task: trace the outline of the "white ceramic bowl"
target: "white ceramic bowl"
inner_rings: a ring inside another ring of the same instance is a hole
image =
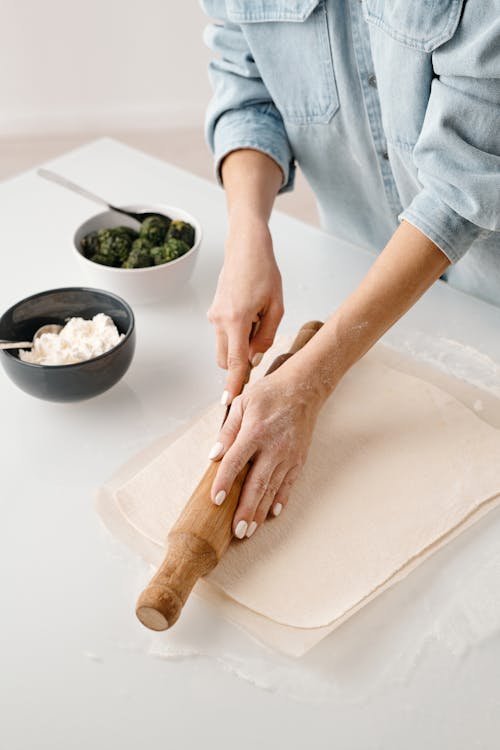
[[[105,211],[91,217],[78,228],[73,239],[73,247],[77,258],[87,275],[96,287],[114,292],[132,304],[144,304],[168,301],[168,296],[188,282],[194,268],[202,237],[202,231],[199,222],[189,213],[176,207],[162,204],[149,205],[135,204],[122,207],[128,210],[136,212],[146,211],[162,213],[174,220],[182,220],[190,223],[195,228],[195,242],[192,248],[184,255],[177,259],[161,265],[135,269],[124,269],[101,265],[85,258],[80,249],[80,242],[83,236],[90,232],[117,226],[129,226],[137,230],[137,222],[115,212]]]

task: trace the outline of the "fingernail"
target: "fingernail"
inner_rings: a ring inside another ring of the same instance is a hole
[[[216,495],[214,499],[214,503],[219,506],[223,503],[226,497],[226,493],[224,490],[220,490]]]
[[[244,538],[247,531],[248,525],[246,521],[242,520],[238,522],[238,523],[235,530],[235,535],[238,539],[242,539]]]
[[[222,406],[227,406],[229,402],[230,398],[230,395],[228,390],[224,390],[222,395],[221,398],[220,402]]]
[[[222,452],[224,447],[222,443],[221,442],[217,442],[210,450],[210,451],[208,455],[209,460],[212,460],[218,457]]]
[[[246,535],[247,538],[249,538],[253,535],[256,530],[258,526],[258,524],[254,521],[252,521],[249,526]]]
[[[253,357],[251,361],[252,367],[255,367],[259,365],[262,360],[263,356],[263,353],[259,352],[257,352]]]
[[[273,506],[273,508],[272,512],[275,517],[278,517],[280,514],[283,508],[283,505],[279,502]]]

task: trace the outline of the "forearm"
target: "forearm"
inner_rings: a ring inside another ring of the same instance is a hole
[[[221,173],[226,196],[228,217],[230,226],[237,225],[240,229],[255,222],[267,223],[269,219],[275,199],[283,180],[283,174],[277,163],[266,154],[257,150],[249,149],[240,149],[231,152],[225,157],[221,169]]]
[[[322,399],[327,397],[350,367],[366,353],[394,323],[408,311],[428,288],[439,278],[449,264],[449,260],[436,245],[417,229],[406,222],[402,222],[385,248],[357,288],[330,318],[307,346],[290,361],[290,377],[310,388]]]

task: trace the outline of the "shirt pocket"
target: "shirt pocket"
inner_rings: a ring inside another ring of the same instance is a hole
[[[325,0],[226,0],[227,18],[241,27],[262,79],[285,122],[298,125],[328,123],[339,109],[339,102],[335,78],[327,12]]]
[[[450,39],[455,32],[458,25],[464,0],[364,0],[364,14],[367,21],[381,29],[397,41],[409,47],[429,53]]]

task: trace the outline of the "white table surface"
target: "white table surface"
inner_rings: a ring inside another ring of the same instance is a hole
[[[0,570],[2,598],[0,640],[0,750],[64,750],[162,747],[189,748],[302,748],[355,750],[431,748],[498,748],[500,724],[500,637],[498,632],[460,658],[434,645],[421,659],[404,684],[381,683],[374,695],[359,701],[297,702],[283,693],[266,692],[219,668],[212,659],[164,661],[147,654],[151,636],[134,620],[133,605],[140,585],[132,557],[104,532],[92,504],[92,493],[120,463],[157,437],[173,429],[221,394],[222,376],[215,366],[213,336],[205,317],[221,261],[225,224],[224,195],[216,186],[109,139],[98,140],[52,161],[49,166],[116,203],[162,201],[187,208],[202,221],[205,237],[191,285],[162,306],[136,308],[138,350],[125,379],[106,394],[85,403],[62,405],[37,401],[16,389],[2,371],[0,377],[1,439],[1,479]],[[0,301],[2,309],[31,293],[52,287],[87,284],[70,250],[73,229],[96,210],[91,203],[27,172],[0,185],[1,244]],[[371,263],[371,255],[279,213],[272,221],[276,250],[284,278],[286,317],[281,328],[292,332],[306,319],[325,318],[356,284]],[[468,344],[500,362],[500,311],[438,283],[399,325],[400,335],[427,334]],[[363,614],[366,631],[360,661],[369,642],[371,610]],[[410,597],[418,571],[398,586]],[[478,528],[470,544],[482,544]]]

